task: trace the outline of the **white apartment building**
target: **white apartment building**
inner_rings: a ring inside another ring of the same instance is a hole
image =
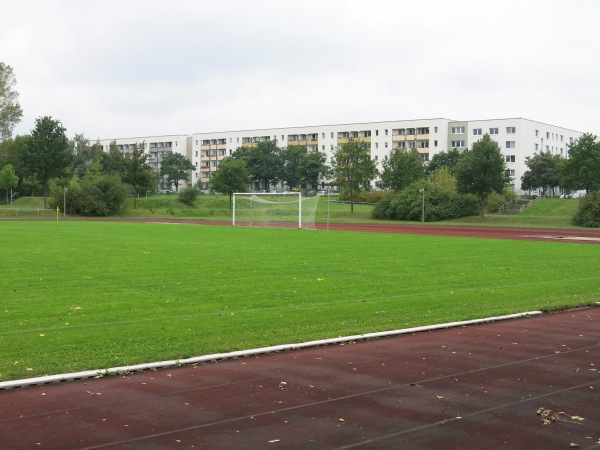
[[[441,118],[298,127],[261,129],[205,133],[195,133],[190,136],[184,135],[118,139],[104,139],[99,142],[107,152],[113,140],[124,152],[135,143],[144,143],[156,171],[160,170],[160,161],[165,151],[175,151],[186,155],[196,167],[189,184],[199,183],[205,188],[213,173],[217,171],[221,160],[232,155],[237,148],[256,146],[258,142],[276,140],[279,147],[295,145],[306,146],[309,151],[319,151],[325,153],[329,164],[336,148],[352,139],[363,141],[369,144],[371,156],[381,169],[383,162],[394,149],[417,149],[425,163],[436,154],[455,148],[462,150],[468,149],[486,134],[499,143],[512,179],[511,187],[517,192],[521,191],[520,179],[527,169],[526,158],[541,152],[549,152],[567,157],[570,144],[581,136],[582,132],[521,118],[458,121]]]
[[[135,144],[142,145],[145,153],[149,155],[148,163],[150,164],[156,173],[160,173],[161,163],[164,156],[169,153],[180,153],[192,161],[191,144],[191,136],[185,135],[167,135],[163,136],[155,136],[132,138],[102,139],[97,141],[101,146],[103,151],[107,152],[110,150],[110,146],[114,143],[123,154],[127,154],[132,152]],[[164,180],[160,180],[156,190],[166,187],[164,184]],[[188,184],[191,185],[194,176],[192,175]],[[185,183],[179,186],[185,187]]]

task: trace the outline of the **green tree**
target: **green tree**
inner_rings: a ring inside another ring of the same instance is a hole
[[[220,192],[229,195],[230,203],[230,211],[232,208],[232,203],[233,193],[238,192],[246,192],[250,179],[249,171],[244,160],[238,159],[231,157],[226,157],[221,162],[219,166],[219,170],[212,175],[210,182],[210,188],[211,192]]]
[[[101,161],[104,156],[101,146],[98,142],[91,144],[89,140],[85,138],[83,134],[76,134],[74,139],[70,143],[74,157],[72,165],[72,173],[80,178],[84,176],[89,168],[98,161]]]
[[[286,183],[289,188],[299,188],[302,176],[300,170],[302,162],[307,157],[307,149],[303,146],[289,146],[280,150],[282,168],[281,175],[281,180]]]
[[[152,190],[156,183],[157,177],[152,167],[147,163],[149,155],[144,152],[145,143],[139,144],[137,143],[133,145],[133,151],[125,156],[125,172],[123,177],[123,181],[131,186],[134,196],[134,208],[137,208],[137,198],[139,194]]]
[[[18,100],[18,94],[15,89],[16,81],[12,68],[4,63],[0,62],[0,141],[10,138],[15,125],[20,122],[22,115],[22,110]]]
[[[327,156],[324,153],[317,151],[315,152],[310,152],[300,161],[299,168],[299,174],[301,182],[306,186],[310,185],[316,188],[318,185],[320,178],[329,176],[330,170],[326,163]]]
[[[532,157],[527,157],[525,161],[528,169],[521,178],[521,188],[529,190],[541,188],[544,195],[547,195],[548,191],[554,193],[554,189],[560,186],[562,161],[564,158],[560,155],[552,155],[550,152],[537,154]]]
[[[443,167],[433,172],[429,172],[428,179],[429,183],[433,185],[439,186],[445,190],[453,192],[456,192],[456,180],[448,167]]]
[[[44,199],[44,208],[47,208],[47,198],[49,191],[49,184],[52,179],[66,176],[70,167],[73,156],[71,150],[68,139],[65,134],[65,130],[60,121],[55,120],[48,116],[36,119],[35,126],[24,150],[21,155],[25,170],[38,181],[43,191]]]
[[[174,184],[177,192],[179,189],[179,185],[180,179],[187,182],[189,179],[189,171],[196,169],[193,163],[183,155],[178,153],[168,153],[163,157],[161,165],[160,174],[165,177],[168,184]]]
[[[429,162],[427,166],[427,172],[431,173],[443,168],[446,168],[453,174],[456,166],[458,163],[462,155],[461,151],[455,148],[450,150],[447,152],[441,152],[434,155]]]
[[[569,148],[569,156],[562,166],[562,186],[568,190],[578,190],[582,189],[588,192],[600,190],[600,142],[598,142],[596,136],[589,133],[586,133],[572,144]]]
[[[18,187],[19,177],[15,173],[13,166],[9,164],[5,166],[0,171],[0,189],[6,189],[6,203],[8,206],[9,200],[9,190]]]
[[[290,146],[281,150],[282,168],[282,172],[281,179],[291,188],[295,188],[306,187],[311,184],[315,189],[318,185],[319,178],[328,175],[329,169],[326,164],[326,155],[320,152],[310,152],[303,146]]]
[[[382,189],[390,189],[395,191],[399,191],[413,183],[413,182],[426,177],[422,161],[420,155],[416,149],[406,151],[398,149],[392,152],[389,157],[383,163],[383,171],[381,172],[380,179],[377,183],[377,186]]]
[[[102,170],[105,174],[110,174],[117,175],[123,177],[126,172],[126,158],[118,147],[115,141],[110,143],[108,152],[103,152],[101,160]]]
[[[283,170],[283,166],[281,156],[281,150],[277,145],[277,140],[270,140],[257,143],[256,147],[248,148],[243,148],[236,150],[232,156],[237,159],[242,159],[246,160],[249,173],[251,178],[255,181],[263,184],[264,188],[268,190],[272,184],[276,184],[281,178]]]
[[[338,187],[347,191],[349,195],[352,213],[354,210],[354,204],[356,196],[363,190],[369,190],[371,181],[379,174],[375,163],[371,158],[369,150],[369,146],[366,142],[350,139],[347,143],[343,144],[336,149],[332,162],[332,167],[335,183]]]
[[[474,194],[478,198],[480,206],[480,215],[484,218],[485,207],[488,196],[493,192],[502,193],[510,179],[508,175],[504,157],[497,142],[493,141],[487,133],[482,139],[474,143],[471,150],[464,153],[456,167],[457,192]]]

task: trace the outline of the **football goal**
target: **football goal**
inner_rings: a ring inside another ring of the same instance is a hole
[[[233,225],[241,226],[302,228],[316,230],[315,219],[319,196],[309,197],[303,197],[299,191],[291,193],[233,193]]]

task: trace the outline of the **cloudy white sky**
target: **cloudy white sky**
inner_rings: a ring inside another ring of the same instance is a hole
[[[0,33],[0,61],[13,67],[24,115],[14,134],[30,133],[37,117],[50,116],[61,121],[69,137],[82,133],[87,139],[130,137],[280,127],[445,117],[458,120],[522,117],[600,135],[600,1],[594,0],[395,0],[100,0],[21,0],[3,3]]]

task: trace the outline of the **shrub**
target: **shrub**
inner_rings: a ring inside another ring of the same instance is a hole
[[[188,187],[184,189],[179,193],[179,200],[185,204],[191,206],[193,206],[195,201],[198,197],[199,193],[198,189],[193,187]]]
[[[66,195],[67,213],[73,214],[98,217],[118,214],[123,211],[126,197],[126,188],[118,176],[110,175],[101,175],[93,178],[85,177],[81,180],[77,179],[72,180],[65,192],[61,186],[53,186],[51,193],[51,205],[62,207]]]
[[[377,219],[420,221],[422,216],[422,194],[419,190],[425,188],[425,221],[430,222],[445,220],[466,216],[477,215],[479,210],[478,201],[474,195],[457,193],[437,185],[432,185],[419,180],[403,190],[383,198],[374,206],[373,217]]]
[[[501,206],[511,201],[512,200],[516,199],[517,195],[512,189],[505,189],[502,194],[494,192],[488,196],[486,204],[486,210],[489,212],[498,212]]]
[[[575,225],[592,228],[600,228],[600,191],[596,191],[587,194],[586,197],[582,198],[580,201],[579,207],[574,217],[573,222]]]

